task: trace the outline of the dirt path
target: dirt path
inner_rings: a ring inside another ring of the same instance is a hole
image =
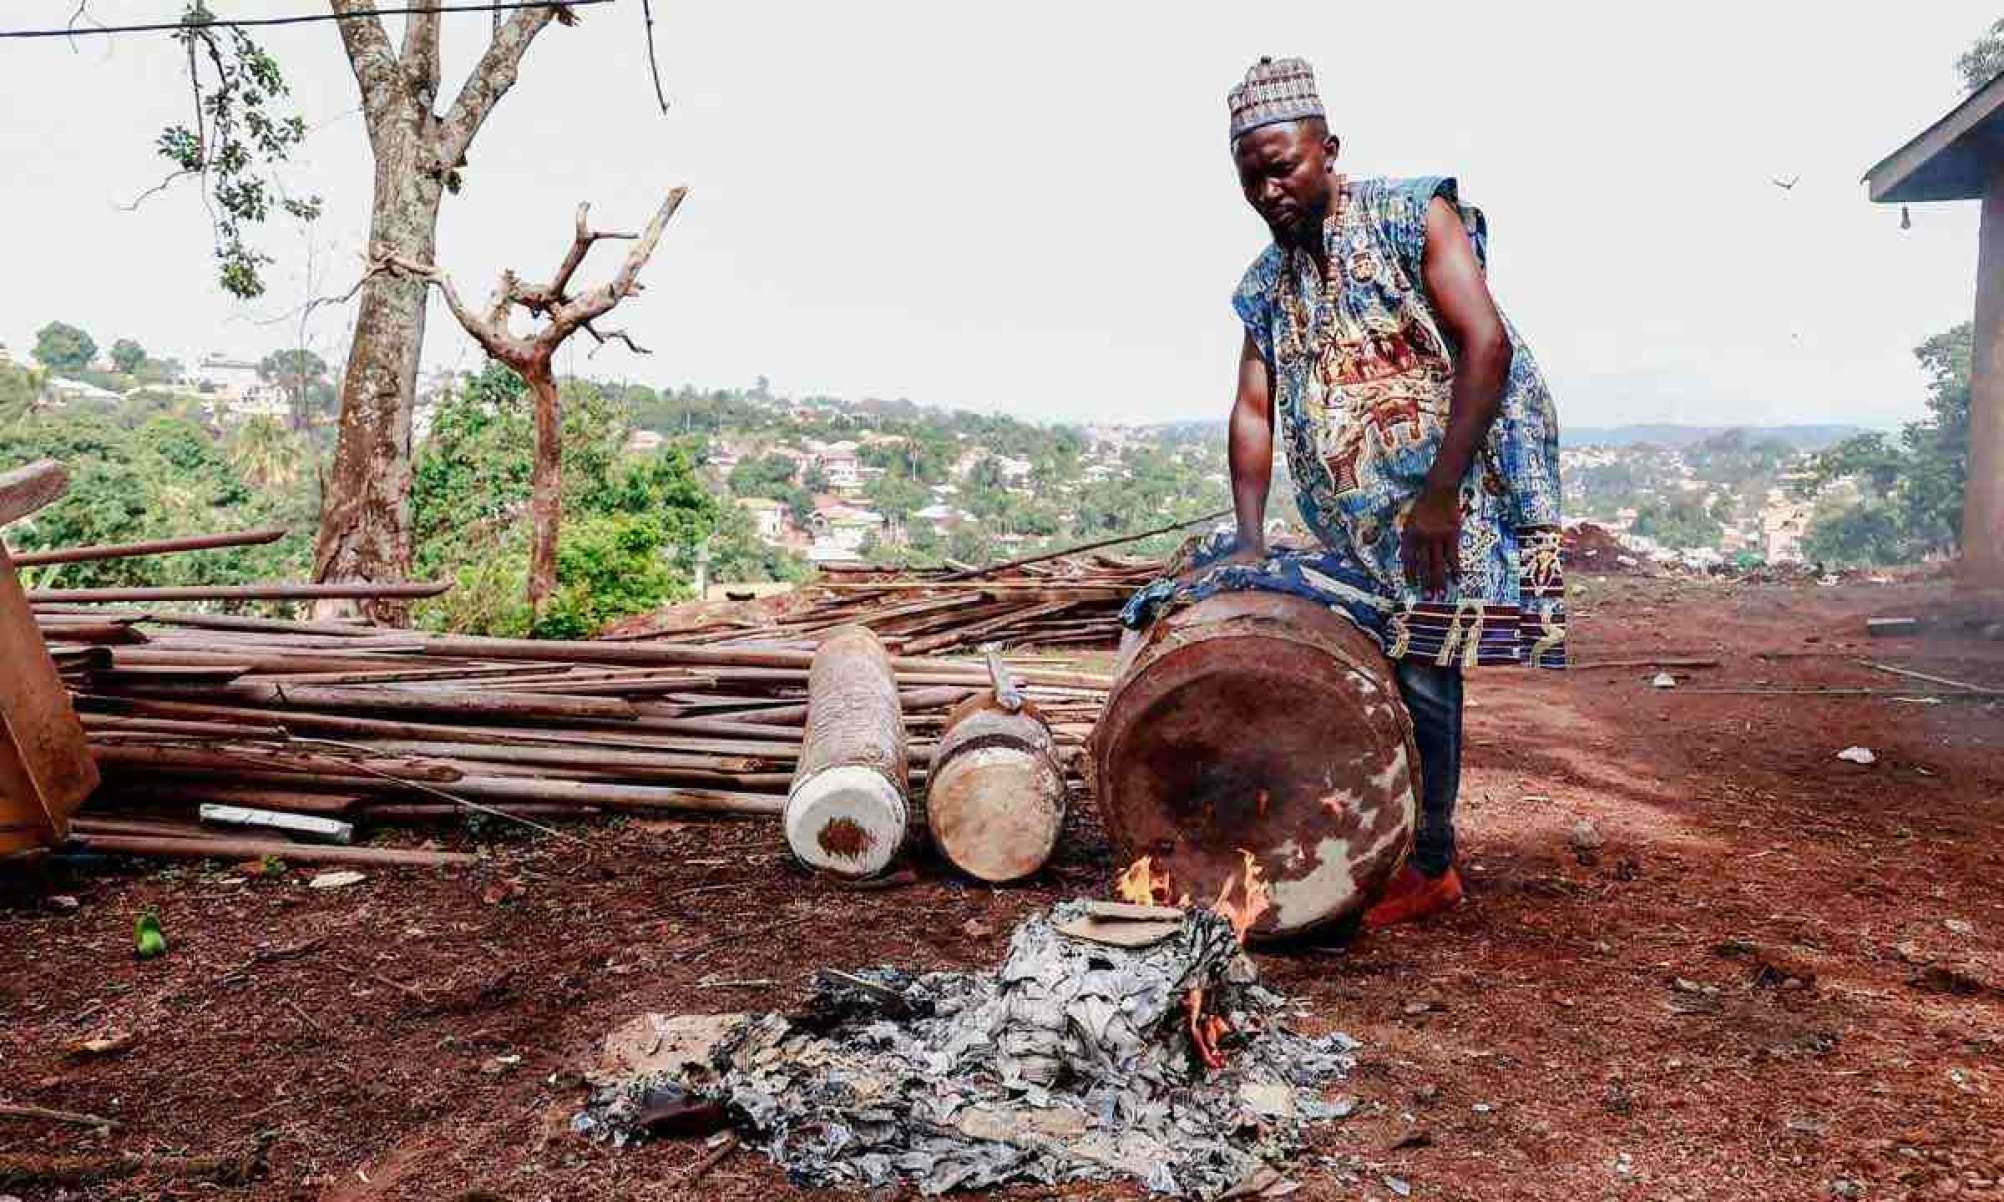
[[[1618,579],[1586,582],[1575,595],[1582,661],[1672,653],[1724,659],[1661,691],[1642,669],[1480,675],[1472,690],[1463,828],[1472,903],[1430,927],[1257,958],[1269,980],[1366,1043],[1355,1118],[1327,1130],[1295,1169],[1308,1197],[1393,1197],[1392,1177],[1421,1199],[1832,1197],[2004,1196],[2004,705],[1978,701],[1700,694],[1700,688],[1932,688],[1854,664],[1861,655],[2004,688],[2004,642],[1864,639],[1863,616],[1918,611],[1939,602],[1939,586],[1755,587]],[[623,822],[588,831],[585,845],[456,832],[443,841],[490,848],[488,863],[455,874],[381,873],[341,890],[309,890],[301,870],[277,879],[147,865],[50,879],[53,900],[22,887],[0,902],[0,1099],[115,1117],[111,1135],[0,1118],[0,1167],[23,1155],[212,1156],[268,1140],[266,1174],[247,1187],[222,1187],[147,1169],[70,1196],[378,1199],[779,1198],[798,1196],[773,1169],[741,1153],[693,1185],[679,1179],[702,1149],[670,1142],[613,1154],[570,1135],[579,1064],[607,1028],[639,1011],[766,1009],[798,1002],[814,966],[894,962],[918,969],[992,964],[1019,916],[1064,895],[1103,892],[1109,869],[1087,812],[1054,868],[1031,889],[974,888],[923,864],[918,886],[846,893],[797,872],[768,824]],[[160,961],[132,959],[132,922],[157,906],[172,948]],[[131,1031],[130,1050],[100,1057],[70,1053],[83,1038]],[[1065,1192],[1064,1197],[1138,1197],[1125,1186]],[[1836,759],[1852,743],[1877,753],[1870,767]],[[48,1187],[6,1185],[0,1193],[59,1198]]]

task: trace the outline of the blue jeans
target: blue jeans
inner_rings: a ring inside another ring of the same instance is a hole
[[[1463,697],[1462,670],[1412,659],[1401,659],[1394,663],[1396,682],[1412,720],[1421,769],[1421,793],[1418,826],[1410,862],[1427,876],[1439,876],[1452,866],[1456,849],[1453,819],[1459,786]]]

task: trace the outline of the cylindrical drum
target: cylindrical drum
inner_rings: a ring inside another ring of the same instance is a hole
[[[1369,903],[1396,868],[1411,841],[1419,786],[1418,758],[1409,719],[1381,649],[1346,617],[1300,597],[1243,591],[1216,595],[1158,621],[1127,654],[1091,741],[1097,803],[1122,867],[1149,860],[1145,874],[1170,900],[1212,904],[1227,894],[1241,899],[1263,884],[1271,894],[1249,935],[1271,938],[1307,931],[1354,914]]]
[[[862,877],[882,871],[903,843],[908,817],[905,792],[908,777],[904,729],[896,680],[890,660],[876,634],[864,627],[844,627],[826,636],[817,648],[810,667],[808,715],[801,753],[784,810],[784,828],[789,845],[801,862],[841,876]]]
[[[927,822],[938,849],[959,869],[985,881],[1002,882],[1024,878],[1042,867],[1054,849],[1065,816],[1065,784],[1049,728],[1030,705],[1012,712],[1001,707],[991,691],[963,702],[950,716],[932,759],[927,784]]]

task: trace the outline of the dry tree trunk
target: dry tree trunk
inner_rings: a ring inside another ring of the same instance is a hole
[[[554,19],[575,20],[560,6],[518,9],[504,21],[497,11],[488,44],[443,115],[436,111],[440,82],[440,18],[436,13],[407,16],[401,48],[392,44],[370,0],[329,0],[358,86],[376,168],[370,231],[371,258],[430,262],[435,254],[437,220],[447,179],[461,168],[473,138],[500,99],[512,87],[528,44]],[[412,413],[424,334],[427,287],[423,281],[380,272],[362,284],[354,335],[342,383],[337,448],[325,489],[313,571],[316,581],[382,581],[408,578],[412,557],[410,513]],[[402,622],[406,608],[396,601],[364,604],[363,609],[377,621]]]
[[[665,227],[687,192],[679,187],[670,190],[646,229],[640,235],[593,231],[588,224],[589,204],[578,207],[573,244],[548,284],[528,284],[512,271],[504,271],[484,310],[476,312],[463,301],[448,275],[426,259],[415,259],[389,251],[379,253],[375,264],[380,268],[438,286],[455,318],[492,358],[520,375],[533,395],[536,437],[532,479],[531,514],[533,538],[527,596],[532,626],[556,586],[556,551],[561,515],[561,403],[553,365],[555,351],[580,328],[601,344],[617,339],[637,353],[649,353],[622,330],[600,330],[594,323],[627,297],[643,290],[637,275],[650,258]],[[635,243],[611,282],[572,293],[572,280],[593,245],[608,238]],[[522,337],[510,331],[509,316],[518,306],[545,323],[537,331]]]
[[[372,581],[409,579],[412,563],[410,520],[412,408],[425,330],[427,288],[422,281],[379,272],[362,284],[355,330],[343,380],[337,448],[330,471],[315,549],[315,581]],[[433,256],[440,186],[408,165],[420,148],[416,129],[406,125],[380,133],[376,140],[378,161],[370,243],[427,261]],[[389,601],[363,604],[369,617],[401,625],[405,604]],[[353,603],[333,602],[317,607],[319,617],[346,616],[355,612]]]
[[[533,538],[527,597],[533,623],[556,587],[556,550],[561,514],[561,415],[559,391],[548,355],[530,361],[525,378],[534,398],[535,442],[532,476],[531,511]]]

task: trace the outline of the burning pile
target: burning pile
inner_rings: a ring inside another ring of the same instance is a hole
[[[807,1016],[735,1016],[712,1024],[706,1046],[677,1056],[674,1066],[606,1082],[576,1125],[595,1136],[623,1142],[645,1130],[651,1100],[676,1087],[723,1103],[733,1123],[798,1181],[816,1187],[872,1188],[907,1179],[925,1192],[1131,1177],[1158,1192],[1209,1199],[1278,1178],[1268,1163],[1296,1151],[1304,1123],[1343,1117],[1349,1108],[1321,1095],[1350,1069],[1355,1042],[1340,1033],[1304,1038],[1283,1026],[1285,1000],[1260,986],[1230,920],[1208,910],[1181,913],[1117,904],[1072,901],[1019,926],[999,972],[910,975],[888,969],[825,976]],[[1203,997],[1228,1055],[1210,1064],[1188,1021],[1191,995]]]

